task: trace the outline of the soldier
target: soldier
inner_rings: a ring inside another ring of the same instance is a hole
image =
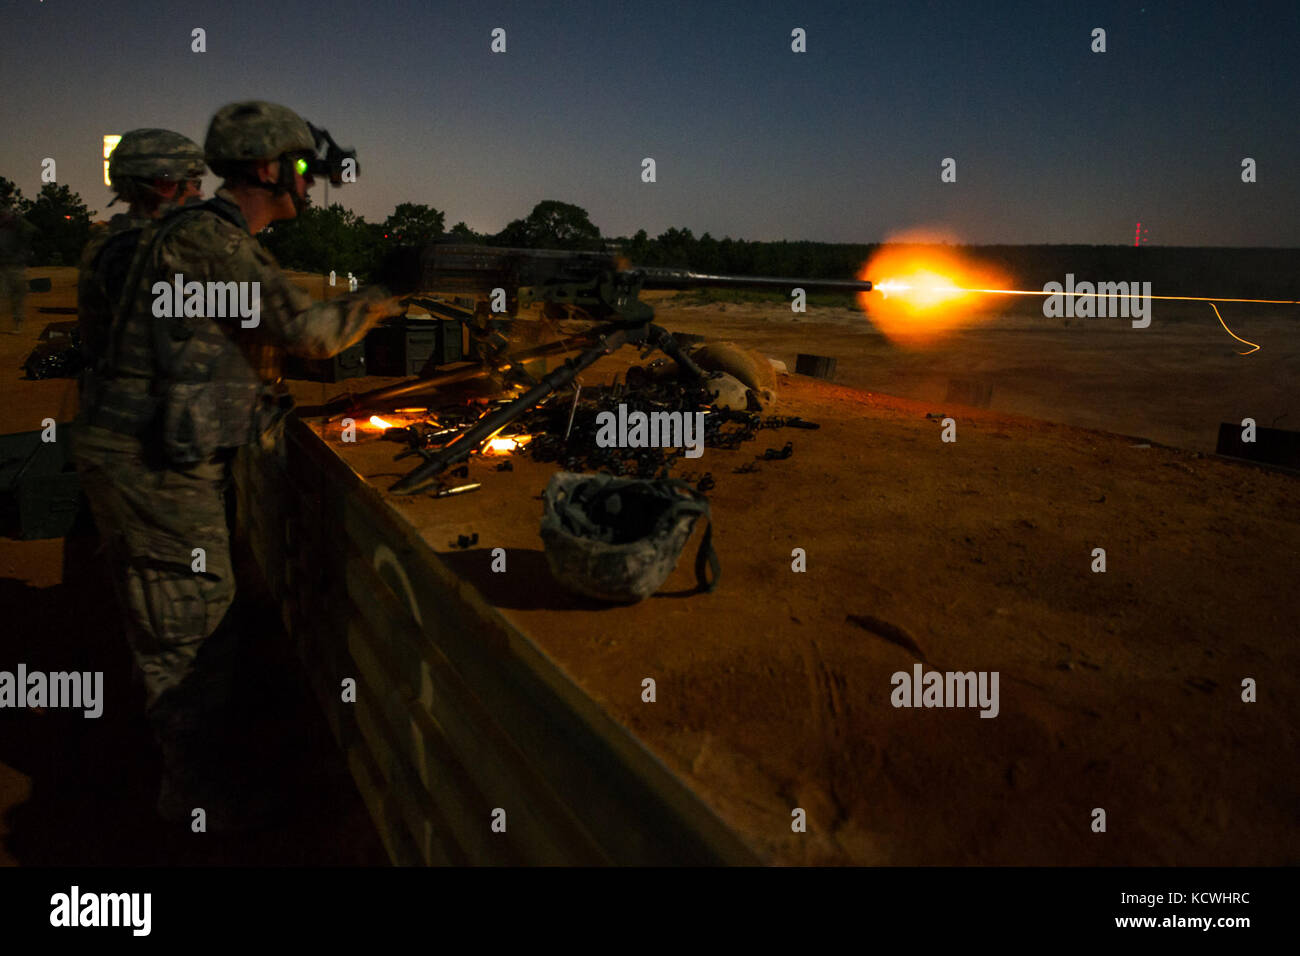
[[[114,538],[133,652],[145,680],[148,711],[165,764],[157,809],[166,820],[188,820],[193,807],[205,808],[208,828],[240,829],[262,817],[220,771],[218,740],[230,693],[236,637],[228,615],[235,593],[223,496],[234,451],[245,444],[272,449],[289,403],[279,377],[284,353],[328,358],[359,340],[374,323],[401,310],[385,291],[373,287],[317,304],[284,276],[273,257],[253,237],[273,221],[294,218],[304,207],[317,163],[314,133],[304,120],[285,107],[259,101],[227,105],[213,116],[204,145],[208,166],[225,181],[213,200],[186,206],[145,227],[130,264],[113,330],[112,358],[82,425],[74,434],[74,454],[102,534]],[[194,316],[190,307],[175,313],[165,307],[173,281],[213,287],[254,299],[256,323],[235,316]]]
[[[106,227],[98,227],[83,250],[78,281],[78,320],[85,365],[81,381],[82,409],[94,399],[86,390],[92,389],[96,366],[108,361],[109,335],[114,298],[121,293],[121,284],[135,246],[135,239],[110,240],[126,232],[137,234],[152,219],[160,218],[178,206],[202,196],[201,178],[206,170],[203,149],[180,133],[161,129],[137,129],[124,134],[109,159],[109,179],[116,196],[109,206],[121,200],[128,202],[128,211],[113,216]]]
[[[28,257],[30,235],[37,230],[17,211],[17,209],[0,209],[0,297],[9,300],[13,323],[12,334],[19,334],[24,317],[24,302],[27,286],[24,268]]]

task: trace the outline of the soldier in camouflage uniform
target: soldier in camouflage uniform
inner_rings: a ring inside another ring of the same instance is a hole
[[[206,170],[203,149],[182,134],[162,129],[137,129],[124,134],[109,158],[109,178],[115,197],[110,206],[120,200],[128,202],[128,211],[114,215],[106,225],[95,228],[82,253],[78,282],[78,320],[85,365],[80,383],[83,409],[94,398],[86,392],[93,388],[96,365],[107,361],[112,309],[135,245],[131,240],[113,243],[111,255],[103,256],[110,239],[125,232],[138,233],[150,220],[160,218],[192,199],[201,198],[201,178]]]
[[[24,301],[27,289],[27,283],[24,269],[28,258],[30,237],[36,230],[17,210],[0,208],[0,300],[7,300],[11,309],[13,324],[12,333],[17,334],[21,329],[24,317]]]
[[[287,405],[280,379],[283,354],[328,358],[361,339],[374,323],[401,310],[382,290],[372,288],[317,304],[283,275],[273,257],[252,237],[273,221],[295,217],[305,206],[316,142],[306,121],[275,103],[249,102],[227,105],[213,117],[204,146],[209,167],[226,180],[214,199],[184,207],[144,228],[124,281],[124,293],[113,323],[111,363],[74,438],[74,453],[102,527],[120,540],[127,559],[122,566],[133,652],[145,678],[148,711],[165,761],[159,813],[171,820],[188,819],[192,807],[205,807],[209,828],[239,828],[256,821],[257,814],[222,778],[213,759],[231,687],[235,642],[227,615],[235,594],[224,500],[234,451],[250,443],[270,446]],[[257,326],[244,328],[239,317],[155,316],[155,284],[167,288],[179,274],[185,283],[257,283],[261,315]]]

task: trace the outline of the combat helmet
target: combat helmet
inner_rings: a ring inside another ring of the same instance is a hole
[[[710,518],[709,500],[684,482],[673,480],[643,480],[562,472],[553,475],[543,494],[544,510],[540,531],[549,567],[556,580],[570,590],[589,597],[610,602],[636,602],[656,592],[674,569],[698,517]],[[711,543],[711,522],[700,544],[694,565],[699,590],[712,591],[718,583],[719,563]],[[713,571],[711,581],[705,569]]]
[[[124,134],[109,157],[109,180],[115,189],[121,187],[126,179],[161,180],[175,182],[202,177],[205,171],[204,151],[194,142],[181,134],[165,129],[147,128],[133,130]]]
[[[316,141],[309,125],[302,117],[286,107],[263,101],[245,101],[226,105],[216,113],[210,123],[203,148],[209,164],[217,172],[229,164],[273,159],[290,152],[316,152]]]

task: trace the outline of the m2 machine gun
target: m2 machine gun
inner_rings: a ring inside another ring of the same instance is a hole
[[[505,339],[487,347],[483,365],[444,372],[340,400],[324,409],[331,415],[358,408],[375,408],[455,382],[492,375],[514,378],[524,390],[518,397],[488,413],[437,451],[426,453],[426,461],[392,486],[391,492],[410,495],[426,488],[444,471],[464,461],[489,438],[550,395],[570,384],[580,372],[626,344],[661,351],[674,360],[681,376],[698,382],[704,375],[664,328],[653,324],[654,309],[639,298],[642,289],[665,288],[725,287],[862,293],[872,289],[870,281],[715,275],[674,268],[635,267],[611,253],[518,249],[434,243],[420,248],[404,247],[388,256],[377,278],[389,288],[406,295],[406,302],[427,308],[431,313],[459,318],[482,338],[484,332],[472,325],[474,314],[422,296],[435,293],[487,295],[505,299],[506,314],[538,305],[545,316],[587,319],[596,323],[582,332],[506,355]],[[537,380],[521,368],[528,360],[575,351],[579,353]]]

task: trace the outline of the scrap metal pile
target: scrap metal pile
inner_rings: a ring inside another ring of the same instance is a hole
[[[797,417],[765,416],[758,412],[729,409],[714,404],[704,384],[673,379],[651,380],[634,368],[628,378],[637,384],[631,387],[624,383],[575,389],[571,396],[556,395],[515,419],[489,445],[489,451],[517,451],[538,462],[555,463],[566,471],[651,479],[680,477],[705,492],[717,484],[712,472],[685,471],[675,476],[674,471],[698,459],[687,457],[686,447],[623,447],[599,442],[601,415],[624,413],[703,415],[703,436],[696,439],[703,449],[736,450],[757,439],[762,431],[786,428],[817,429],[819,425]],[[462,405],[430,410],[427,419],[385,432],[385,439],[405,442],[410,446],[399,458],[418,453],[427,459],[476,420],[468,406]],[[780,460],[793,454],[793,442],[787,440],[782,446],[760,450],[733,469],[733,473],[751,473],[759,470],[754,460]],[[500,471],[512,469],[508,459],[497,466]],[[494,402],[482,414],[490,414],[500,402]],[[448,477],[459,477],[459,468]]]

